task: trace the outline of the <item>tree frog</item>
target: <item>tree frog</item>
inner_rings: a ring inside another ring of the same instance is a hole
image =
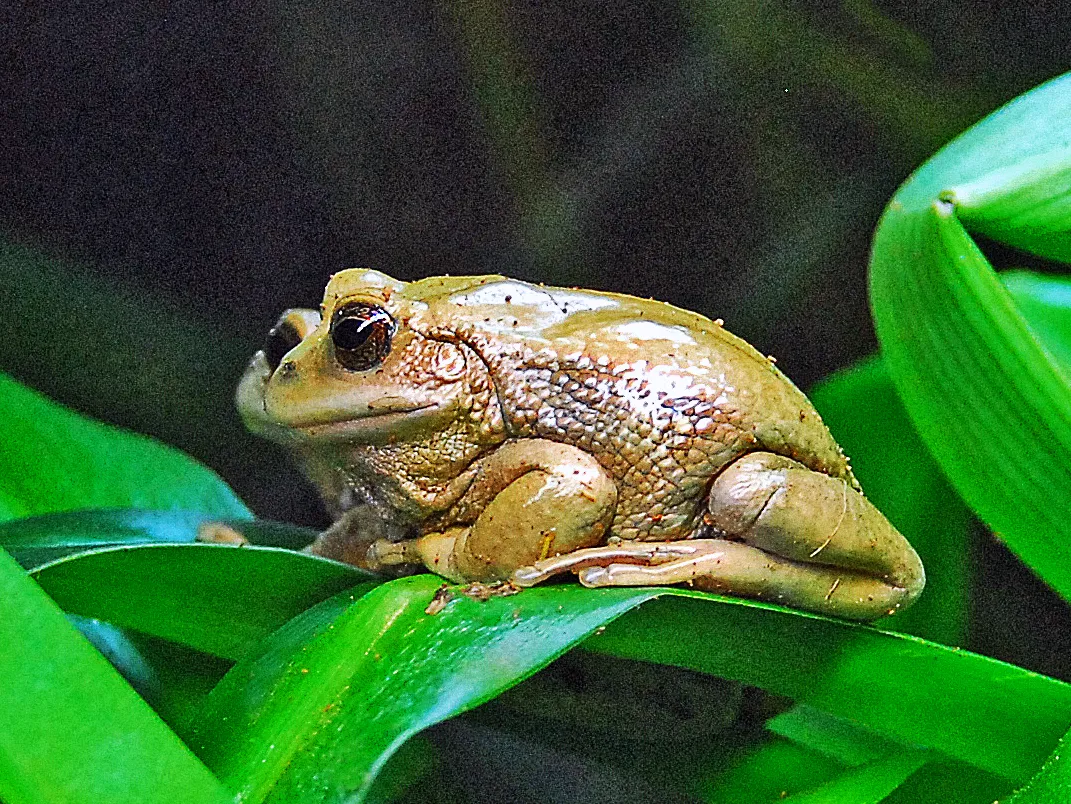
[[[406,283],[376,271],[350,269],[331,277],[320,310],[292,309],[283,314],[241,379],[236,403],[248,428],[289,448],[320,491],[335,522],[309,550],[379,572],[424,567],[455,582],[508,582],[523,588],[569,572],[587,587],[682,584],[857,620],[875,619],[910,604],[923,590],[925,570],[910,544],[863,495],[846,458],[808,399],[761,353],[714,321],[668,304],[613,293],[546,287],[497,276],[441,276]]]

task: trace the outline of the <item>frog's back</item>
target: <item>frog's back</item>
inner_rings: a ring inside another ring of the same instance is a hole
[[[565,441],[590,453],[616,478],[619,490],[618,512],[612,530],[624,538],[675,538],[694,529],[711,479],[727,464],[745,453],[763,450],[788,456],[820,472],[851,479],[847,461],[808,399],[758,351],[708,318],[663,303],[617,294],[537,286],[497,277],[451,278],[451,292],[436,302],[436,321],[473,347],[490,368],[513,436]]]

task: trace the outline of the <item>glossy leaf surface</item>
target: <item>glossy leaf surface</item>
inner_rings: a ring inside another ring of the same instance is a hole
[[[245,801],[340,800],[365,795],[377,771],[402,742],[419,730],[478,705],[538,669],[606,622],[657,591],[613,590],[593,592],[572,587],[536,588],[519,595],[480,603],[460,596],[435,616],[424,612],[442,580],[423,574],[385,584],[358,599],[345,593],[306,613],[273,636],[265,653],[237,665],[210,696],[201,731],[192,744],[198,753]]]
[[[345,592],[293,621],[270,639],[266,650],[239,663],[212,694],[194,746],[210,766],[251,801],[297,799],[305,794],[329,801],[362,794],[376,771],[407,735],[474,706],[530,674],[591,632],[586,645],[615,655],[681,666],[745,681],[851,720],[896,742],[931,748],[949,757],[1021,783],[1043,762],[1071,719],[1071,686],[983,657],[875,629],[753,603],[676,590],[587,590],[571,585],[542,588],[481,603],[460,597],[435,616],[423,612],[441,581],[431,576],[417,576],[385,584],[356,600]]]
[[[9,804],[100,804],[141,804],[148,801],[176,801],[218,804],[231,800],[214,777],[99,654],[78,634],[59,610],[10,557],[0,550],[0,675],[4,680],[0,688],[0,797]]]
[[[1022,783],[1039,767],[1071,722],[1071,686],[991,659],[906,636],[826,618],[727,599],[715,603],[696,593],[672,590],[632,612],[586,643],[589,647],[623,657],[666,663],[740,680],[853,721],[896,742],[935,749],[954,759]]]
[[[45,591],[67,611],[172,640],[221,657],[237,659],[260,640],[312,605],[356,584],[369,581],[370,575],[348,565],[280,549],[197,544],[167,545],[163,544],[99,549],[74,555],[35,569],[33,574]]]
[[[981,234],[1047,258],[1067,261],[1071,256],[1071,152],[1065,136],[1071,108],[1071,76],[1064,76],[1020,97],[960,136],[912,175],[889,204],[875,237],[871,270],[871,296],[882,353],[898,391],[921,436],[964,500],[1042,577],[1066,599],[1071,599],[1071,521],[1063,515],[1064,501],[1071,499],[1071,370],[1064,361],[1067,351],[1041,341],[1051,332],[1028,321],[970,234]]]
[[[178,451],[146,437],[96,422],[49,400],[0,373],[0,419],[3,429],[0,469],[0,520],[74,509],[128,507],[165,510],[189,510],[226,518],[248,518],[249,511],[215,473]]]
[[[151,511],[139,509],[89,509],[54,513],[0,523],[0,544],[17,558],[24,567],[33,568],[75,553],[98,548],[167,543],[192,543],[197,540],[199,528],[206,523],[220,523],[235,527],[252,545],[301,549],[314,540],[318,532],[307,528],[263,520],[223,520],[205,513],[186,511]]]

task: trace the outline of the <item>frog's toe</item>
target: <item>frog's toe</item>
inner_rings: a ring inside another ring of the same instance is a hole
[[[512,574],[511,579],[514,585],[525,588],[533,586],[548,578],[553,574],[540,569],[534,565],[518,567]]]
[[[243,534],[230,525],[220,522],[206,522],[198,526],[196,541],[202,543],[242,546],[250,544]]]

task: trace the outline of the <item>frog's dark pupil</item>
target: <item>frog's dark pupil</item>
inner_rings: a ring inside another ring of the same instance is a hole
[[[266,359],[271,371],[275,371],[278,367],[287,353],[299,344],[302,340],[301,336],[291,322],[283,320],[271,329],[265,342],[264,351]]]
[[[394,321],[386,310],[377,306],[360,302],[354,302],[341,307],[333,314],[330,332],[336,358],[343,368],[354,371],[364,371],[376,367],[389,353],[394,328]]]
[[[337,348],[348,350],[355,350],[366,342],[372,330],[372,322],[365,318],[353,316],[339,319],[332,330],[332,338]]]

